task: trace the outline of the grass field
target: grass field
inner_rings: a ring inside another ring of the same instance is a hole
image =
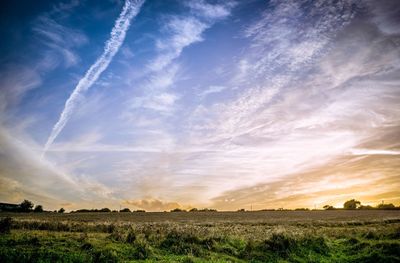
[[[253,212],[187,212],[165,213],[83,213],[66,214],[46,213],[0,213],[2,233],[0,237],[0,262],[179,262],[375,262],[400,262],[400,211],[275,211]],[[3,218],[12,217],[11,223]]]

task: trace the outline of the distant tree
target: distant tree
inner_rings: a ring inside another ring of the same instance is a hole
[[[170,210],[170,212],[185,212],[187,211],[179,208],[175,208],[175,209]]]
[[[41,205],[36,205],[33,211],[36,212],[43,212],[44,210],[43,211],[43,206]]]
[[[147,211],[143,210],[137,209],[139,210],[132,211],[135,212],[145,212]],[[165,212],[165,211],[164,210],[164,212]]]
[[[237,212],[245,212],[245,209],[243,207],[242,209],[238,209]]]
[[[27,200],[24,200],[19,206],[21,211],[24,212],[28,212],[32,211],[32,209],[34,205],[31,201]]]
[[[375,209],[375,208],[369,205],[360,205],[358,208],[358,209],[363,210],[371,210]]]
[[[65,211],[65,209],[64,208],[60,208],[58,211],[58,213],[64,213]]]
[[[98,211],[100,212],[110,212],[112,211],[108,208],[103,208]]]
[[[336,208],[330,205],[326,205],[322,207],[326,210],[333,210]]]
[[[130,212],[132,211],[128,208],[124,208],[119,211],[120,212]]]
[[[197,208],[193,208],[188,211],[190,212],[197,212],[199,210]]]
[[[295,211],[308,211],[311,209],[307,208],[296,208]]]
[[[397,208],[391,203],[387,204],[379,204],[377,207],[378,209],[389,210]]]
[[[349,210],[354,210],[361,206],[361,202],[357,200],[353,199],[346,201],[343,206],[344,209]]]
[[[216,209],[208,208],[204,208],[197,211],[204,212],[217,212],[217,210]]]

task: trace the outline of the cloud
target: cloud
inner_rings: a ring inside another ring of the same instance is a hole
[[[176,103],[181,96],[166,90],[171,87],[179,78],[178,74],[181,67],[177,60],[181,55],[184,49],[196,43],[204,40],[202,36],[205,30],[213,26],[219,20],[229,15],[232,6],[211,5],[204,2],[192,3],[186,4],[191,11],[201,11],[196,13],[196,16],[184,16],[174,15],[167,17],[161,29],[162,32],[165,36],[156,41],[156,46],[157,56],[145,67],[151,71],[147,72],[150,76],[147,81],[143,84],[142,88],[144,91],[145,95],[133,99],[129,101],[129,111],[135,110],[132,114],[124,113],[124,119],[139,119],[136,115],[139,108],[143,109],[166,116],[171,116],[176,110]]]
[[[213,205],[218,208],[225,209],[249,208],[252,204],[253,209],[277,208],[281,207],[286,208],[292,208],[305,207],[312,208],[316,207],[321,209],[326,204],[342,207],[343,203],[347,200],[355,198],[361,201],[363,204],[368,203],[374,205],[380,203],[381,199],[390,200],[395,203],[400,201],[399,194],[399,182],[396,178],[396,173],[398,157],[394,156],[388,158],[380,156],[357,157],[351,156],[340,157],[316,168],[300,173],[296,173],[281,179],[265,184],[257,184],[250,187],[233,190],[215,198]]]
[[[71,207],[86,206],[118,206],[124,200],[141,209],[162,211],[191,204],[223,210],[254,207],[254,209],[305,206],[342,205],[345,200],[354,198],[373,203],[382,198],[399,202],[398,184],[399,116],[400,53],[398,47],[398,34],[391,26],[395,21],[389,9],[372,2],[352,1],[271,1],[263,4],[264,11],[244,15],[246,8],[232,12],[232,19],[209,31],[221,19],[231,15],[230,5],[212,5],[204,1],[184,2],[184,14],[161,14],[161,27],[153,53],[148,51],[149,43],[133,41],[125,51],[125,60],[134,55],[141,65],[118,79],[117,72],[106,84],[101,95],[95,89],[88,101],[74,112],[74,122],[62,142],[53,142],[50,149],[52,162],[33,165],[41,148],[35,143],[41,124],[31,125],[28,118],[6,132],[16,137],[3,139],[4,154],[0,156],[4,189],[12,189],[3,195],[11,195],[16,200],[24,195],[33,196],[30,190],[45,182],[37,189],[50,201],[56,194],[51,181],[61,177],[58,190],[64,194],[55,203],[72,203]],[[8,86],[21,86],[23,91],[11,105],[19,104],[27,92],[39,85],[40,81],[31,87],[18,76]],[[6,154],[9,150],[18,153],[17,141],[22,141],[27,158]],[[150,19],[138,26],[137,31],[153,28],[154,21]],[[35,84],[35,75],[24,71],[24,76]],[[81,188],[74,192],[62,178]],[[27,138],[20,136],[18,130],[29,129]],[[53,67],[50,55],[43,63]],[[57,38],[46,37],[49,41],[57,43]],[[147,51],[137,53],[142,44]],[[11,99],[14,93],[8,92],[6,97]],[[34,177],[27,176],[33,170]]]
[[[89,69],[83,78],[81,79],[71,95],[68,99],[58,121],[53,128],[44,148],[44,154],[51,145],[65,126],[71,116],[75,107],[85,91],[87,91],[94,83],[98,78],[102,72],[106,69],[124,41],[128,28],[129,28],[131,19],[139,13],[143,1],[136,1],[133,3],[129,0],[127,0],[119,17],[116,21],[111,33],[110,39],[106,42],[103,53]]]
[[[356,15],[349,1],[327,7],[316,4],[305,10],[300,1],[283,2],[272,2],[272,9],[265,12],[259,21],[248,27],[245,36],[251,40],[251,48],[242,56],[238,56],[238,71],[241,75],[239,83],[229,83],[247,91],[239,93],[237,98],[229,102],[218,102],[207,108],[200,106],[196,112],[194,123],[187,127],[191,132],[190,143],[210,149],[219,149],[217,153],[209,152],[188,158],[185,166],[191,168],[188,177],[196,175],[199,179],[196,183],[206,182],[216,187],[208,187],[203,192],[207,196],[217,196],[224,192],[234,191],[232,196],[228,195],[227,199],[233,199],[247,185],[248,204],[252,198],[257,199],[250,186],[263,182],[271,184],[277,180],[282,184],[286,178],[328,163],[339,156],[345,155],[352,149],[358,149],[359,144],[374,141],[372,137],[383,133],[382,127],[396,125],[396,118],[400,113],[395,105],[395,99],[400,95],[395,89],[399,82],[398,77],[394,77],[398,71],[398,49],[384,36],[371,26],[371,22],[360,14]],[[391,149],[395,150],[367,152],[386,154],[396,152],[395,144],[369,146],[378,149]],[[219,205],[236,209],[242,205],[235,201],[231,206],[225,202]],[[333,11],[337,8],[344,9],[340,12]]]
[[[185,18],[172,17],[166,24],[164,29],[171,34],[169,38],[162,40],[157,41],[157,48],[160,53],[147,67],[152,71],[159,71],[163,69],[168,65],[175,59],[179,57],[182,52],[184,48],[192,44],[203,40],[201,36],[204,30],[210,26],[193,17],[183,17]]]
[[[193,13],[193,14],[197,15],[211,19],[219,19],[224,18],[230,15],[230,9],[234,6],[236,5],[234,1],[228,2],[227,1],[226,5],[216,4],[210,4],[203,0],[200,1],[190,1],[186,2],[186,5],[190,8]]]
[[[41,162],[36,153],[19,140],[13,137],[4,129],[0,127],[0,176],[4,189],[10,190],[3,192],[2,199],[6,200],[10,199],[14,200],[22,197],[27,198],[32,197],[36,200],[45,200],[49,201],[64,200],[79,198],[81,190],[69,176],[63,173],[49,163]]]
[[[203,99],[205,97],[211,94],[218,93],[219,93],[229,88],[225,86],[217,86],[211,85],[213,86],[210,86],[206,89],[202,91],[198,94],[199,97]]]
[[[51,55],[52,51],[56,52],[63,57],[65,67],[70,67],[75,65],[81,60],[74,50],[74,48],[81,46],[88,43],[88,39],[86,35],[82,32],[78,30],[70,28],[66,26],[62,25],[52,18],[47,14],[41,16],[35,21],[32,29],[35,34],[39,37],[41,43],[52,49],[45,52],[47,56]],[[52,69],[60,62],[56,61],[57,62],[52,62]],[[68,35],[68,38],[64,37]]]
[[[400,20],[399,18],[400,14],[400,8],[397,2],[392,0],[385,0],[381,1],[366,1],[373,16],[372,20],[384,34],[393,35],[400,34],[399,24]]]
[[[385,150],[367,149],[351,149],[350,152],[353,155],[400,155],[400,151],[396,150]]]
[[[3,115],[6,110],[16,106],[27,92],[40,86],[42,82],[41,76],[34,70],[29,67],[24,66],[20,66],[9,64],[4,67],[0,73],[0,84],[1,88],[0,99],[0,114]]]

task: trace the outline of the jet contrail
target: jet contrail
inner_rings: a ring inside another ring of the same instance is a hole
[[[50,135],[44,147],[42,158],[46,152],[65,126],[78,102],[80,96],[93,85],[100,75],[108,66],[112,59],[119,49],[124,40],[131,21],[139,12],[144,0],[126,0],[122,11],[115,23],[115,24],[110,34],[110,37],[105,44],[103,53],[89,69],[84,76],[79,82],[68,99],[58,121],[54,126]]]

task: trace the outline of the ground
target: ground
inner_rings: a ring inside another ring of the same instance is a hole
[[[251,212],[187,212],[165,213],[82,213],[67,214],[47,213],[1,213],[0,262],[375,262],[400,262],[400,211],[273,211]]]

